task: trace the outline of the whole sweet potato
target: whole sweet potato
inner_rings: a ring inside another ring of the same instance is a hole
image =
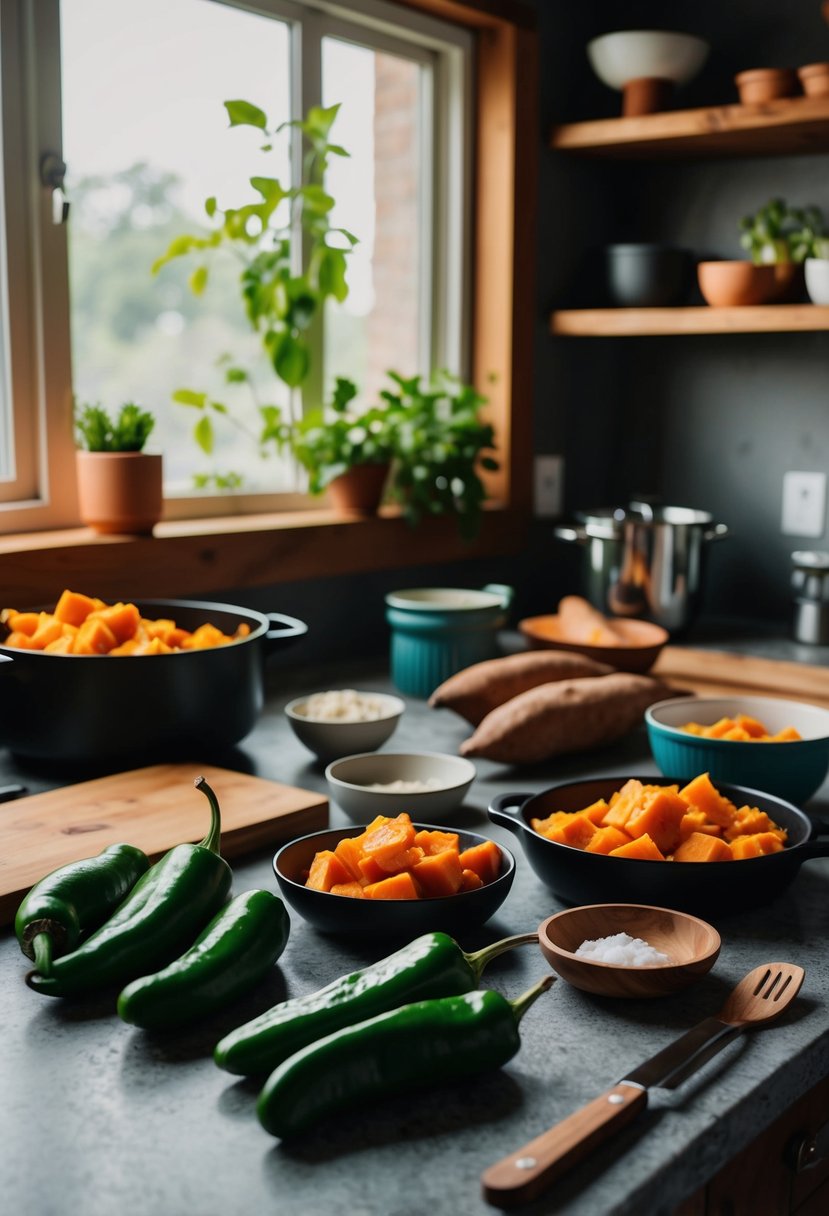
[[[600,678],[590,677],[545,684],[522,693],[491,711],[459,749],[463,756],[485,758],[509,764],[532,764],[558,754],[582,751],[614,742],[638,725],[646,708],[655,702],[679,694],[659,681],[645,676],[617,672]]]
[[[470,666],[450,677],[435,690],[429,699],[429,706],[452,709],[475,727],[494,709],[516,696],[540,685],[565,680],[609,675],[614,669],[607,665],[576,654],[541,650],[534,650],[483,661]]]

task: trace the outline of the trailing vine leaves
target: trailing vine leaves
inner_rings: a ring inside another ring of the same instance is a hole
[[[332,226],[329,218],[335,202],[323,185],[330,156],[349,156],[346,150],[329,139],[340,106],[310,108],[305,118],[282,123],[270,131],[267,116],[261,108],[245,100],[224,101],[230,127],[249,126],[263,131],[262,153],[272,152],[274,139],[287,130],[299,132],[305,149],[299,184],[285,187],[275,176],[257,175],[248,179],[256,197],[240,206],[221,210],[214,195],[205,200],[205,213],[214,226],[210,232],[177,236],[151,267],[154,275],[169,263],[185,256],[199,259],[188,280],[193,293],[200,296],[209,285],[209,260],[218,250],[229,250],[241,261],[240,288],[245,315],[277,377],[290,391],[301,387],[310,368],[309,330],[329,297],[341,302],[348,296],[347,257],[358,241],[348,230]],[[202,391],[182,387],[173,393],[174,402],[200,412],[192,435],[203,453],[211,455],[215,444],[214,417],[219,414],[243,430],[249,430],[225,403]],[[257,404],[262,430],[253,437],[264,456],[272,440],[280,435],[281,407]],[[197,477],[197,483],[230,489],[240,481],[236,474]],[[224,371],[226,384],[247,383],[254,388],[248,371],[231,365]]]

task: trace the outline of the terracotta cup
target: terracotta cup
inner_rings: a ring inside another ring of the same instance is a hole
[[[822,97],[829,97],[829,62],[822,62],[802,66],[797,69],[797,74],[804,92],[807,96]]]
[[[622,91],[623,99],[622,110],[623,116],[629,117],[652,113],[664,110],[670,102],[674,86],[672,80],[655,77],[641,77],[632,79],[625,83]]]
[[[700,290],[707,303],[714,307],[729,307],[765,304],[773,299],[780,289],[775,265],[756,265],[749,261],[710,261],[698,263],[697,272]]]
[[[376,514],[381,503],[390,467],[389,463],[356,465],[332,481],[328,487],[328,493],[332,504],[337,511],[346,515],[364,516]]]
[[[738,73],[734,78],[742,104],[755,104],[793,96],[798,92],[799,84],[797,75],[793,69],[783,68],[757,68]]]

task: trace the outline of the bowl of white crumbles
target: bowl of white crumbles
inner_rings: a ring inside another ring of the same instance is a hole
[[[405,709],[405,703],[399,698],[389,694],[351,689],[319,691],[295,698],[285,706],[285,714],[296,736],[304,746],[321,760],[329,761],[358,752],[370,752],[377,749],[392,736]]]
[[[378,816],[394,817],[404,811],[420,821],[435,822],[461,805],[476,776],[476,770],[471,762],[461,757],[440,753],[406,753],[379,752],[350,755],[339,759],[326,766],[326,776],[331,797],[350,819],[358,823],[368,823]]]

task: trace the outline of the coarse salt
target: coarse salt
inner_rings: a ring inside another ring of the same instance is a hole
[[[419,793],[428,792],[441,787],[440,781],[434,778],[424,780],[404,780],[400,779],[386,783],[372,783],[367,788],[373,791],[395,793]]]
[[[594,940],[585,940],[575,952],[576,956],[620,966],[641,966],[665,964],[671,961],[669,956],[657,950],[644,940],[632,937],[624,931],[617,934]]]

